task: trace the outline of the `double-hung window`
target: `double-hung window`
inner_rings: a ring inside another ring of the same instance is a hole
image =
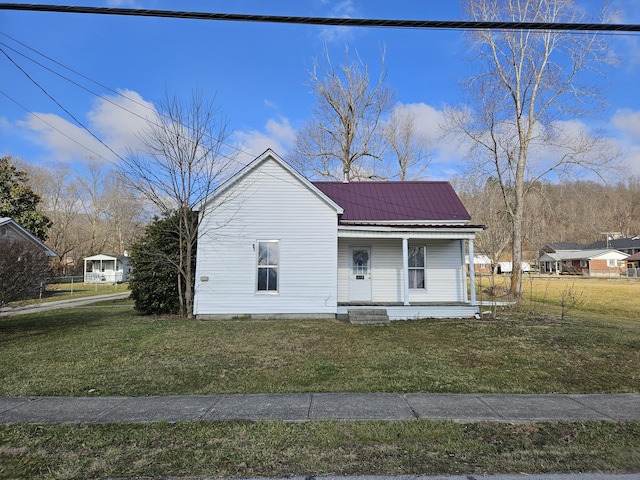
[[[411,246],[408,251],[409,287],[411,289],[424,289],[426,276],[425,274],[426,266],[426,246]]]
[[[271,241],[257,241],[257,292],[278,293],[278,288],[279,251],[279,241],[275,240]]]

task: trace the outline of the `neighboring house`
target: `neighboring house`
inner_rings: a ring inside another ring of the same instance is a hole
[[[624,238],[610,239],[607,241],[599,241],[585,247],[585,249],[614,249],[630,255],[640,252],[640,237],[636,236],[631,238]]]
[[[491,269],[492,264],[491,260],[488,256],[484,255],[474,255],[474,268],[476,274],[490,274],[492,270]],[[467,267],[467,271],[471,270],[470,269],[469,261],[469,257],[467,254],[465,258],[465,263]]]
[[[124,256],[117,256],[111,255],[100,254],[84,258],[84,283],[116,283],[129,281],[131,269],[128,263],[128,257]]]
[[[17,241],[30,243],[31,244],[42,251],[48,257],[58,256],[38,238],[27,230],[21,225],[11,218],[7,217],[0,217],[0,240],[6,240],[14,242]]]
[[[11,218],[7,217],[0,217],[0,307],[10,302],[42,296],[51,264],[51,259],[57,255],[39,239],[20,224]]]
[[[634,278],[640,278],[640,252],[629,256],[625,259],[627,276]]]
[[[585,250],[587,247],[582,244],[571,242],[554,242],[545,244],[539,251],[540,257],[546,253],[557,253],[567,251]]]
[[[201,222],[197,253],[194,310],[196,317],[210,319],[243,316],[275,318],[344,318],[358,310],[385,309],[390,319],[433,317],[472,317],[479,314],[475,299],[474,270],[470,270],[471,288],[467,288],[467,275],[464,263],[466,251],[472,256],[474,236],[483,227],[469,225],[470,216],[448,182],[310,182],[272,151],[268,150],[221,186],[199,207]]]
[[[623,261],[628,255],[613,249],[590,249],[588,250],[559,250],[554,253],[546,253],[540,256],[537,261],[540,266],[541,273],[570,274],[592,276],[604,276],[608,277],[624,275],[626,266]]]

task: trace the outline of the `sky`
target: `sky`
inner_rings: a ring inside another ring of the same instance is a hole
[[[139,145],[139,135],[154,104],[168,95],[187,100],[198,89],[221,109],[232,133],[228,143],[239,151],[238,162],[247,162],[268,148],[285,157],[298,130],[312,114],[315,98],[305,84],[313,59],[320,57],[326,47],[335,65],[343,61],[346,47],[377,73],[383,48],[388,85],[396,92],[396,108],[415,112],[420,130],[431,139],[432,160],[426,173],[429,179],[448,179],[462,174],[467,163],[464,152],[451,138],[441,138],[439,126],[444,108],[465,101],[460,82],[469,75],[469,58],[462,30],[421,30],[252,23],[0,10],[0,46],[12,59],[0,53],[0,155],[9,155],[36,165],[65,165],[80,172],[91,158],[117,163],[112,150],[122,155]],[[452,0],[124,0],[43,1],[39,3],[272,15],[439,20],[463,20],[460,4]],[[610,35],[610,45],[620,61],[607,75],[606,104],[593,119],[568,119],[574,128],[587,131],[599,129],[624,153],[624,174],[640,175],[640,35]],[[640,0],[613,0],[619,23],[640,24]],[[598,0],[576,0],[588,13],[596,16]]]

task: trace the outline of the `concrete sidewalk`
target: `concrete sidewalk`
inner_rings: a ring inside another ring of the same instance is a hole
[[[460,422],[528,422],[606,420],[640,420],[640,394],[527,395],[477,394],[407,394],[379,393],[369,394],[347,393],[302,393],[298,394],[273,394],[127,397],[0,397],[0,423],[131,423],[240,420],[278,420],[298,422],[326,419],[349,420],[383,420],[390,421],[420,419],[449,420]]]

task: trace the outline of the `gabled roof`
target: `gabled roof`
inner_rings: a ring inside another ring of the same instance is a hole
[[[623,249],[640,248],[640,237],[633,237],[631,238],[624,238],[609,240],[608,245],[610,248],[617,249]],[[607,248],[607,242],[603,240],[589,245],[584,248]]]
[[[96,261],[103,260],[114,260],[127,261],[129,257],[122,255],[121,255],[99,254],[91,256],[85,257],[84,260]]]
[[[636,253],[627,257],[625,260],[630,261],[635,261],[640,260],[640,252]]]
[[[607,259],[623,259],[628,256],[624,253],[614,249],[591,249],[589,250],[582,250],[562,251],[555,253],[547,253],[539,258],[540,260],[546,257],[556,261],[569,260],[590,260],[598,258]]]
[[[582,244],[571,242],[552,242],[546,244],[541,250],[545,252],[551,252],[570,251],[583,250],[589,247]]]
[[[316,187],[344,209],[340,223],[375,223],[392,224],[409,223],[462,224],[468,222],[471,217],[450,184],[442,181],[408,181],[403,182],[312,182]]]
[[[202,210],[209,201],[221,195],[236,184],[250,173],[254,171],[267,161],[274,161],[291,174],[291,176],[320,198],[339,214],[343,213],[340,206],[316,187],[290,165],[269,148],[267,150],[228,179],[223,183],[208,197],[200,204],[193,209],[196,211]]]
[[[58,255],[46,245],[38,238],[13,219],[9,217],[0,217],[0,228],[9,228],[19,237],[32,243],[42,250],[48,257],[53,257]],[[0,240],[2,237],[2,232],[0,229]]]

